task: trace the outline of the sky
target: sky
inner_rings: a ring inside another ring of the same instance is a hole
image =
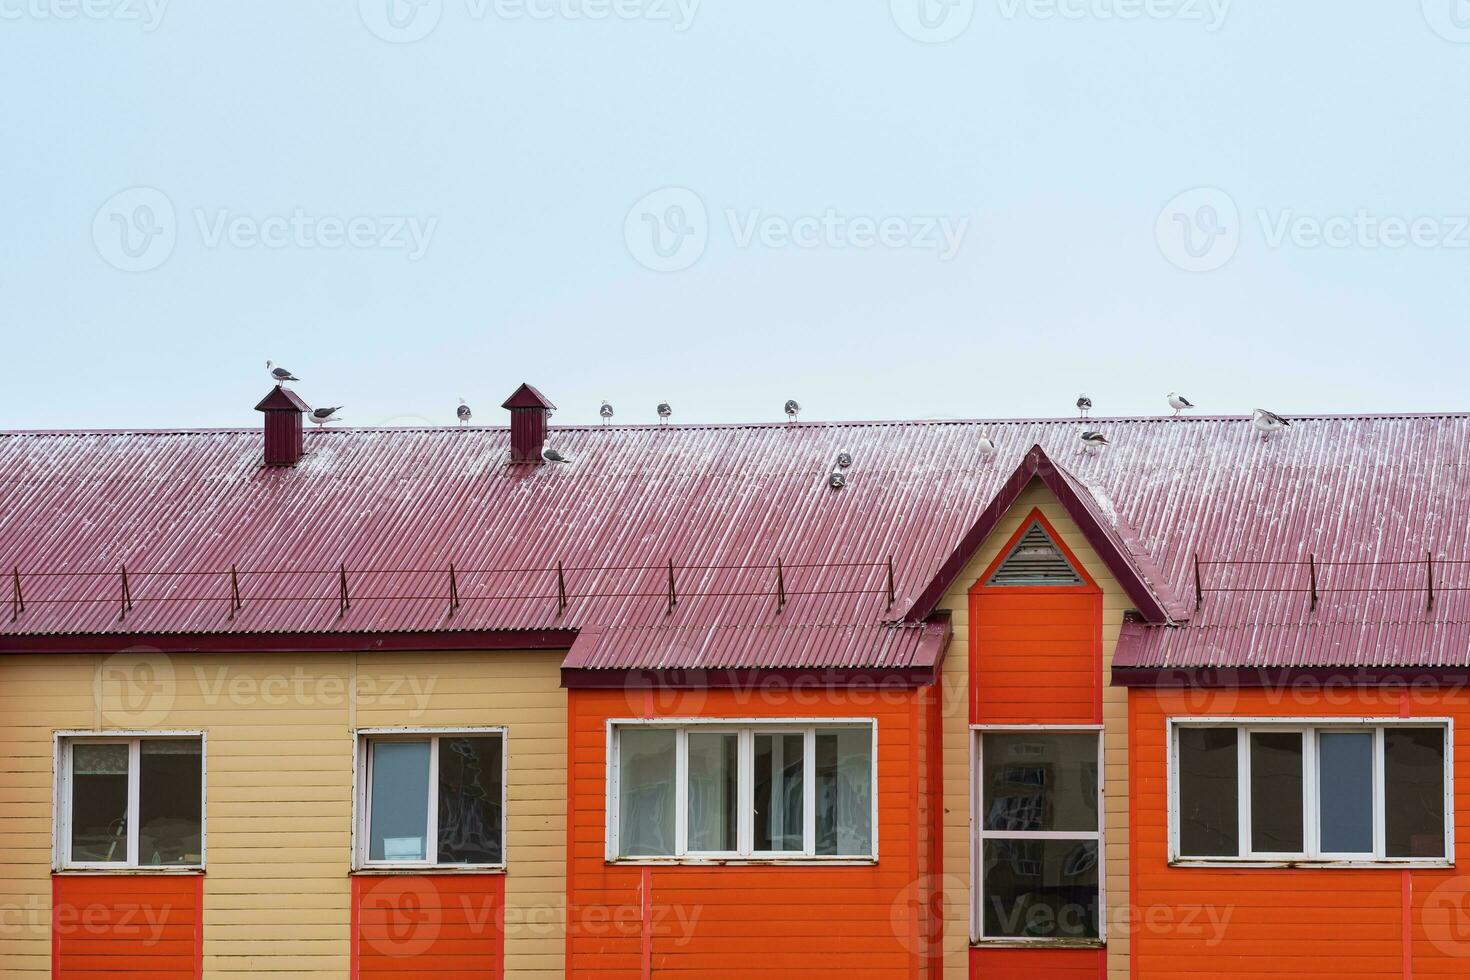
[[[1236,2],[1209,0],[268,0],[229,4],[151,0],[0,0],[0,189],[0,323],[7,366],[0,429],[255,426],[269,358],[300,376],[295,388],[312,405],[342,405],[343,425],[450,424],[463,397],[480,423],[505,424],[501,402],[525,380],[560,406],[553,423],[591,423],[605,398],[621,422],[652,422],[663,399],[682,423],[776,421],[794,397],[805,420],[1067,416],[1083,391],[1103,415],[1163,415],[1172,389],[1212,414],[1467,410],[1470,406],[1470,0]]]

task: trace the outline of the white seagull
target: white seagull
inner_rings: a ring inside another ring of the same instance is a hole
[[[1265,409],[1256,408],[1252,414],[1252,423],[1255,428],[1262,433],[1262,440],[1267,442],[1272,434],[1290,426],[1290,422],[1283,417]]]
[[[544,460],[553,463],[570,463],[569,459],[565,457],[558,451],[552,448],[548,448],[544,450],[542,455]]]
[[[1183,410],[1187,409],[1191,409],[1195,407],[1187,398],[1174,392],[1170,392],[1167,397],[1168,403],[1174,411],[1174,416],[1178,417]]]
[[[469,424],[472,418],[472,411],[462,397],[456,410],[456,416],[461,425]]]
[[[614,410],[612,405],[608,402],[604,400],[599,409],[599,415],[604,424],[608,424],[612,419],[614,415]]]
[[[670,404],[666,402],[660,402],[656,408],[661,423],[666,423],[672,414],[672,410]]]
[[[1090,455],[1095,455],[1098,448],[1110,445],[1109,441],[1102,433],[1091,430],[1083,430],[1080,435],[1080,439],[1083,448],[1079,450],[1079,454],[1086,453]]]
[[[284,368],[275,366],[272,360],[267,360],[266,367],[272,378],[278,385],[282,385],[287,381],[300,381],[297,377],[288,370]]]
[[[338,421],[336,414],[343,406],[337,406],[333,407],[324,407],[313,409],[309,417],[310,421],[320,426],[329,422]]]
[[[1076,401],[1076,405],[1082,418],[1086,418],[1093,406],[1092,399],[1084,394],[1078,397]]]
[[[790,421],[796,421],[800,411],[800,405],[795,399],[789,399],[785,402],[784,411]]]
[[[982,435],[977,442],[977,448],[980,455],[986,462],[992,461],[997,449],[992,439],[987,435]]]

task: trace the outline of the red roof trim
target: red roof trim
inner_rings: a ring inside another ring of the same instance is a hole
[[[934,578],[913,603],[904,618],[911,621],[925,619],[933,613],[939,602],[985,540],[1008,512],[1033,478],[1039,478],[1060,501],[1132,601],[1145,620],[1154,623],[1170,623],[1169,611],[1155,595],[1132,557],[1123,551],[1082,500],[1073,484],[1039,445],[1033,445],[1016,469],[940,568]]]
[[[1289,701],[1295,692],[1308,697],[1320,698],[1323,692],[1319,685],[1331,684],[1336,689],[1345,684],[1355,687],[1402,686],[1416,682],[1454,684],[1460,690],[1470,681],[1470,666],[1325,667],[1321,666],[1254,667],[1114,667],[1112,673],[1112,686],[1196,691],[1238,688],[1279,688]]]
[[[836,687],[864,687],[874,689],[875,696],[883,689],[913,689],[934,683],[940,674],[937,664],[894,667],[728,668],[709,669],[689,668],[653,670],[635,668],[601,669],[562,667],[562,686],[569,689],[685,690],[704,689],[733,689],[775,697],[802,695],[804,699],[811,691]],[[807,703],[803,713],[821,715],[820,707]]]
[[[165,653],[274,653],[477,650],[569,650],[577,634],[572,630],[469,630],[424,632],[301,633],[106,634],[0,635],[0,654],[61,653],[114,653],[142,647]]]

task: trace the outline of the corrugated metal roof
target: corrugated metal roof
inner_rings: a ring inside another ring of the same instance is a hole
[[[570,465],[509,466],[507,428],[331,429],[306,433],[307,456],[293,469],[264,469],[260,430],[126,433],[73,432],[0,434],[0,570],[20,569],[27,610],[0,630],[9,634],[544,629],[597,625],[626,631],[726,628],[702,638],[700,655],[748,667],[818,662],[865,665],[899,656],[876,632],[911,606],[1034,443],[1089,490],[1089,507],[1174,597],[1193,597],[1193,558],[1364,561],[1423,558],[1470,559],[1470,416],[1303,418],[1265,444],[1246,419],[1091,419],[1114,445],[1096,457],[1076,456],[1078,422],[1064,420],[553,428],[550,443],[574,460]],[[1304,594],[1279,590],[1305,584],[1296,566],[1205,566],[1205,588],[1263,588],[1258,592],[1209,593],[1187,628],[1171,630],[1138,655],[1140,665],[1198,656],[1269,657],[1303,624],[1352,623],[1367,632],[1294,644],[1302,657],[1346,643],[1357,656],[1417,658],[1416,640],[1372,628],[1388,622],[1415,623],[1412,637],[1470,619],[1466,606],[1470,565],[1440,565],[1435,610],[1425,615],[1423,593],[1323,593],[1313,614]],[[1325,591],[1369,573],[1385,587],[1393,567],[1322,566],[1318,582]],[[854,454],[846,488],[831,490],[826,478],[839,451]],[[645,664],[634,632],[602,663]],[[120,620],[120,570],[127,565],[133,606]],[[228,570],[236,565],[243,603],[232,619]],[[1000,452],[987,462],[973,448],[982,432],[994,438]],[[351,607],[339,616],[339,564],[346,567]],[[678,604],[667,609],[667,563],[674,561]],[[778,612],[775,561],[781,559],[788,601]],[[562,562],[569,603],[559,609],[555,563]],[[463,604],[449,616],[449,563]],[[892,555],[896,596],[889,610],[886,561]],[[720,636],[739,636],[738,649],[716,650]],[[1425,570],[1405,565],[1406,583]]]

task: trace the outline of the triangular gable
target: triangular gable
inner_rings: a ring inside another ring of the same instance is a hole
[[[1033,512],[1009,544],[979,581],[988,587],[1075,587],[1089,584],[1079,564],[1075,564],[1044,522],[1039,512]]]
[[[1156,623],[1170,623],[1188,619],[1184,606],[1174,600],[1146,557],[1129,548],[1127,536],[1116,526],[1105,521],[1102,506],[1083,483],[1055,463],[1038,444],[1032,447],[977,520],[904,615],[905,620],[921,620],[933,613],[952,584],[960,576],[981,545],[1015,503],[1032,479],[1040,479],[1059,501],[1124,590],[1145,621]]]

